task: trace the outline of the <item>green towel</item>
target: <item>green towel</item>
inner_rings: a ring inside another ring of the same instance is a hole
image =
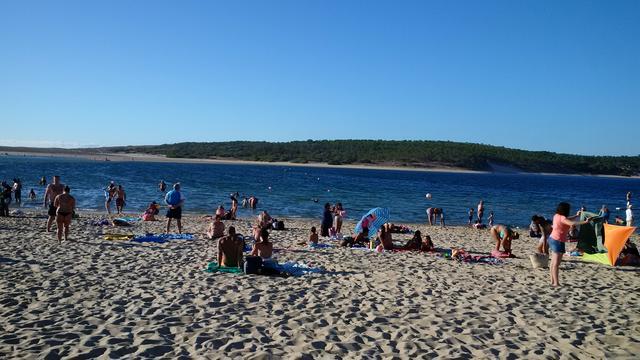
[[[218,266],[217,262],[210,262],[205,270],[206,271],[212,273],[220,272],[221,273],[229,273],[236,274],[243,273],[243,269],[236,267],[230,267]]]

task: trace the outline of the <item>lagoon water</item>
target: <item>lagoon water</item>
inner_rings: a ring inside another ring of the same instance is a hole
[[[110,180],[123,185],[127,193],[126,212],[142,212],[149,202],[163,199],[157,185],[162,178],[168,185],[179,180],[187,200],[185,206],[185,212],[212,213],[218,204],[230,205],[229,194],[236,191],[243,195],[256,195],[259,199],[259,209],[266,209],[275,217],[292,217],[321,218],[324,202],[342,202],[350,218],[358,218],[373,206],[389,207],[394,222],[422,222],[426,220],[425,209],[430,206],[443,207],[448,224],[466,224],[468,207],[475,208],[480,198],[485,201],[485,218],[492,209],[495,213],[495,222],[526,227],[532,214],[538,213],[551,217],[558,201],[569,201],[575,210],[584,205],[589,210],[597,210],[604,204],[608,205],[613,214],[624,214],[614,208],[625,206],[625,195],[628,190],[640,196],[640,179],[526,174],[504,174],[448,173],[432,172],[260,165],[202,164],[143,162],[111,162],[49,157],[0,156],[0,178],[9,181],[18,176],[23,182],[23,201],[26,207],[41,206],[44,188],[38,185],[39,177],[46,176],[49,183],[53,174],[60,174],[63,182],[71,187],[80,209],[104,211],[104,189]],[[27,195],[32,187],[38,196],[38,202],[28,202]],[[250,216],[253,212],[247,209],[240,209],[239,216]],[[433,194],[430,201],[424,195],[428,193]]]

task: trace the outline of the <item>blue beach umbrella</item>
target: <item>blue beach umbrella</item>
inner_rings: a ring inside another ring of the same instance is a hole
[[[373,234],[385,223],[389,222],[390,218],[389,209],[377,207],[372,209],[363,216],[362,218],[357,224],[355,228],[355,233],[360,233],[363,227],[363,223],[368,224],[369,234]]]

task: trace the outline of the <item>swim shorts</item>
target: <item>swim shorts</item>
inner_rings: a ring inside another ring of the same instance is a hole
[[[565,253],[565,243],[554,239],[555,238],[549,237],[548,240],[549,250],[555,253],[559,253],[561,254]]]
[[[55,206],[52,204],[50,204],[48,210],[48,216],[53,217],[55,217],[57,212],[56,210],[57,210]]]
[[[176,207],[178,208],[169,208],[166,214],[167,219],[168,218],[177,219],[181,219],[182,208],[180,207]]]

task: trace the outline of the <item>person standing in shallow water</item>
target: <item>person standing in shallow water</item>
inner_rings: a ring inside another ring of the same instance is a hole
[[[482,223],[483,219],[484,211],[484,201],[482,200],[481,199],[477,206],[477,218],[479,221],[479,223]]]
[[[122,185],[118,185],[116,196],[116,205],[117,213],[120,214],[123,212],[123,209],[126,203],[126,193]]]
[[[160,192],[164,193],[166,190],[166,183],[162,180],[160,180],[158,187]]]

